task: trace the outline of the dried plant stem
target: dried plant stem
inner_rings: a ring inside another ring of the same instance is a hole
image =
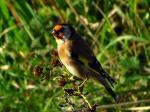
[[[89,108],[92,109],[92,107],[88,100],[87,99],[83,94],[80,94],[80,96],[85,100],[83,101],[87,103]]]
[[[117,104],[113,104],[107,105],[98,106],[97,109],[101,109],[104,108],[102,109],[107,108],[114,108],[124,106],[136,104],[145,103],[150,103],[150,99],[146,99],[144,100],[134,101],[130,102],[126,102]]]
[[[17,15],[16,11],[14,7],[11,3],[6,0],[6,4],[7,4],[9,10],[13,16],[16,22],[16,25],[19,26],[20,26],[21,22],[18,15]]]

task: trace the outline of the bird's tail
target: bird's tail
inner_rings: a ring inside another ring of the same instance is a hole
[[[94,74],[93,73],[92,78],[94,78],[94,80],[96,80],[102,84],[108,92],[114,99],[117,103],[119,100],[119,98],[112,89],[107,80],[105,80],[107,79],[98,74]]]
[[[107,79],[102,78],[104,77],[99,76],[99,80],[98,78],[99,81],[105,88],[114,99],[116,101],[118,101],[118,98],[114,91],[113,91],[111,87],[106,80]]]
[[[102,77],[106,78],[111,85],[113,87],[115,86],[112,84],[116,84],[116,81],[110,76],[109,75],[102,67],[99,72],[102,76]]]

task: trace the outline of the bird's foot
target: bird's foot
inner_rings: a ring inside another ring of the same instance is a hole
[[[78,86],[77,87],[78,91],[83,91],[83,89],[84,85],[87,80],[87,78]]]

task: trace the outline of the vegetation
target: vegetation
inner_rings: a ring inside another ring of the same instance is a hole
[[[150,18],[150,0],[71,0],[0,0],[0,112],[56,112],[81,110],[88,111],[88,106],[86,100],[92,105],[97,106],[97,111],[106,111],[110,108],[110,111],[137,110],[146,110],[150,109],[150,88]],[[120,102],[114,106],[114,101],[101,85],[90,80],[88,80],[84,86],[83,90],[75,91],[75,86],[82,82],[77,80],[75,81],[70,79],[70,75],[66,69],[58,62],[57,52],[55,52],[56,47],[56,43],[50,32],[54,25],[61,22],[63,22],[72,24],[75,28],[88,42],[91,46],[96,56],[108,73],[116,79],[117,83],[114,89],[120,97]],[[78,94],[73,93],[78,91]]]

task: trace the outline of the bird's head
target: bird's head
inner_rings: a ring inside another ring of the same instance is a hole
[[[70,38],[74,30],[73,29],[71,25],[67,24],[57,24],[53,29],[51,33],[51,34],[55,37],[56,41],[60,41],[63,40],[63,41]]]

